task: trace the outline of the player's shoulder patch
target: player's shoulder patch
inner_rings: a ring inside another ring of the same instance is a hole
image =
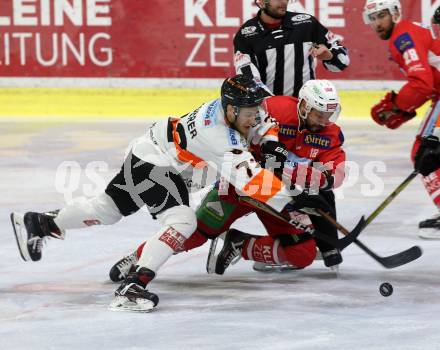
[[[394,45],[398,51],[402,54],[408,49],[410,48],[414,48],[415,46],[414,42],[409,33],[405,32],[397,37],[394,42]]]
[[[312,15],[304,14],[297,14],[293,16],[292,15],[291,21],[294,22],[302,22],[308,20],[310,20],[311,16]]]
[[[303,24],[308,23],[312,23],[314,19],[315,18],[311,15],[306,13],[288,12],[287,13],[285,19],[284,18],[283,23],[289,26],[294,26]]]
[[[254,36],[258,34],[263,31],[264,31],[264,28],[260,22],[256,17],[254,17],[245,22],[236,33],[238,35],[245,37],[245,38]]]
[[[205,110],[204,116],[203,127],[208,128],[213,126],[217,124],[217,114],[221,103],[220,99],[217,99],[207,104],[206,111]]]
[[[253,25],[249,26],[247,26],[242,28],[241,30],[241,34],[245,36],[248,36],[255,35],[257,30],[257,27]]]

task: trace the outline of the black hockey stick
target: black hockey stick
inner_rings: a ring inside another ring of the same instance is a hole
[[[422,249],[418,246],[414,246],[406,250],[387,257],[381,257],[375,253],[356,238],[354,242],[357,246],[379,263],[386,268],[391,269],[408,263],[419,258],[422,254]],[[345,236],[351,233],[341,225],[334,220],[331,216],[323,212],[318,210],[319,213],[327,220],[340,230]],[[361,226],[358,224],[355,229],[359,228],[359,234],[363,229],[367,225]]]
[[[422,255],[422,249],[418,246],[414,246],[404,251],[390,256],[382,257],[378,255],[357,239],[357,237],[366,225],[365,226],[366,221],[363,216],[354,229],[350,232],[329,215],[321,210],[318,210],[319,214],[323,216],[327,220],[337,228],[345,235],[344,239],[348,237],[354,237],[353,242],[368,255],[371,257],[384,267],[389,269],[404,265],[418,258]],[[292,221],[264,204],[249,197],[240,197],[241,200],[267,212],[289,223]],[[343,247],[338,249],[342,250],[351,243],[351,238],[350,238],[350,242]],[[326,239],[321,237],[323,236],[330,238],[326,235],[322,234],[318,237],[324,240]],[[307,227],[310,230],[309,226],[303,225]]]
[[[278,212],[267,205],[254,199],[250,197],[242,196],[244,197],[239,197],[239,200],[246,203],[251,206],[255,208],[263,211],[297,228],[302,230],[306,233],[310,234],[330,244],[334,247],[342,250],[349,245],[354,242],[355,242],[357,237],[360,233],[362,228],[365,224],[364,218],[362,217],[355,229],[350,232],[347,231],[347,233],[344,238],[339,239],[331,237],[323,233],[297,221],[289,218],[289,217],[283,214]],[[318,210],[320,214],[325,213]]]

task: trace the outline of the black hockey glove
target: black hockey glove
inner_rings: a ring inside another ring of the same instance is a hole
[[[287,205],[286,209],[289,211],[297,211],[299,210],[307,214],[320,216],[315,209],[320,209],[328,213],[333,216],[336,216],[329,204],[321,195],[317,194],[309,194],[307,190],[306,190],[293,197],[293,200]]]
[[[261,166],[268,169],[278,170],[282,171],[283,167],[288,155],[288,152],[285,145],[283,143],[274,141],[267,141],[266,143],[262,144],[260,149],[262,157]]]
[[[415,170],[419,171],[423,176],[427,176],[431,173],[440,168],[440,142],[438,137],[431,135],[423,138],[415,157]]]

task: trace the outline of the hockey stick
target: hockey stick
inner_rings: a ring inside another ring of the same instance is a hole
[[[263,211],[295,227],[295,228],[303,230],[306,233],[308,233],[330,244],[336,248],[342,250],[349,245],[354,242],[355,242],[357,237],[360,233],[362,228],[365,224],[364,218],[362,217],[355,229],[350,232],[346,231],[347,233],[344,238],[339,239],[331,237],[319,231],[314,229],[309,226],[292,219],[283,214],[278,212],[267,205],[254,199],[250,197],[243,196],[239,197],[239,201],[243,202],[255,208]],[[341,227],[343,226],[337,224]],[[323,213],[322,211],[319,213]],[[333,220],[335,223],[337,222]]]
[[[358,247],[383,266],[389,269],[397,267],[408,263],[419,258],[422,254],[422,249],[418,246],[414,246],[404,251],[395,254],[390,256],[382,257],[375,253],[356,238],[354,242]],[[341,225],[334,220],[331,216],[324,212],[320,210],[317,211],[327,220],[339,229],[342,234],[347,235],[351,233]],[[365,228],[366,224],[360,227],[359,233]],[[355,227],[358,228],[359,224]]]

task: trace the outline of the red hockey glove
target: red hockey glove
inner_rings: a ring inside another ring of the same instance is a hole
[[[384,125],[391,129],[395,129],[401,126],[402,124],[416,116],[416,112],[404,111],[400,109],[395,105],[394,101],[396,94],[394,91],[391,91],[386,94],[379,103],[373,106],[371,110],[371,115],[374,121],[380,125]]]

